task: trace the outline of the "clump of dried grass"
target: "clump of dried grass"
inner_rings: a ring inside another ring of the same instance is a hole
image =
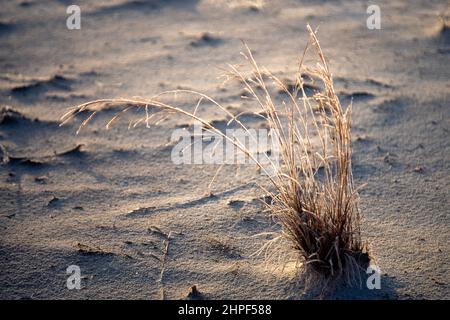
[[[275,174],[269,173],[266,167],[240,142],[230,137],[196,114],[199,104],[203,101],[208,101],[227,114],[231,118],[230,122],[236,122],[247,132],[246,127],[240,120],[212,98],[198,92],[187,90],[166,91],[149,99],[136,98],[130,99],[105,99],[88,102],[73,108],[62,117],[62,125],[83,111],[90,110],[93,112],[82,122],[78,131],[83,127],[106,105],[125,105],[124,109],[115,115],[107,124],[107,129],[123,114],[132,109],[144,110],[144,115],[136,120],[130,121],[129,127],[135,127],[141,123],[149,125],[175,113],[187,116],[201,123],[205,129],[232,143],[266,173],[275,191],[271,192],[272,202],[268,205],[271,212],[282,227],[282,233],[277,239],[287,240],[306,269],[323,276],[328,279],[344,278],[350,284],[358,283],[360,270],[370,260],[360,234],[361,217],[358,202],[358,194],[353,182],[352,171],[351,119],[351,106],[344,110],[335,92],[332,75],[314,31],[308,26],[310,37],[307,45],[300,60],[294,88],[288,87],[273,74],[260,68],[247,46],[244,55],[251,67],[251,75],[246,75],[232,65],[228,74],[229,79],[237,79],[243,86],[248,96],[257,103],[269,127],[275,130],[281,154],[282,165],[271,164]],[[193,113],[161,101],[161,97],[169,94],[192,94],[200,99]],[[321,89],[309,97],[305,91],[306,84],[304,79],[306,75],[320,84]],[[282,90],[287,96],[287,101],[278,104],[269,87],[269,82]],[[316,66],[310,67],[304,65],[305,57],[310,49],[314,49],[317,60]]]

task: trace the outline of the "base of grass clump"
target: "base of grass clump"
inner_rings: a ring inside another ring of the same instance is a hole
[[[305,262],[307,267],[305,270],[306,272],[319,274],[328,279],[333,280],[337,280],[342,279],[348,285],[361,287],[362,283],[361,278],[361,274],[365,272],[368,267],[371,260],[369,253],[366,252],[354,251],[349,252],[343,249],[340,253],[335,253],[327,260],[310,260]]]
[[[286,240],[290,250],[296,252],[297,257],[301,262],[306,273],[318,274],[326,278],[337,280],[342,277],[349,285],[361,285],[360,273],[366,271],[371,259],[367,245],[362,243],[358,224],[351,224],[351,218],[343,213],[335,215],[336,221],[324,221],[334,216],[327,212],[319,212],[325,208],[317,207],[316,212],[301,208],[299,209],[286,208],[284,203],[279,203],[275,201],[268,207],[283,228],[282,236]]]
[[[222,131],[196,113],[202,101],[207,101],[225,113],[231,119],[227,124],[236,123],[257,143],[257,137],[253,136],[239,118],[209,96],[189,90],[178,90],[163,92],[149,99],[140,98],[128,99],[105,99],[88,102],[74,108],[62,117],[63,124],[84,111],[92,110],[91,114],[82,122],[79,129],[86,125],[105,105],[121,105],[125,107],[107,123],[107,128],[126,112],[133,109],[143,110],[143,117],[129,121],[129,128],[142,124],[149,126],[152,121],[160,122],[167,117],[177,114],[187,116],[201,123],[204,129],[232,144],[259,167],[272,186],[273,193],[261,188],[273,199],[268,206],[272,216],[282,227],[282,233],[276,239],[286,240],[289,247],[308,274],[317,274],[328,281],[343,279],[350,285],[361,284],[361,271],[366,269],[370,258],[360,234],[361,218],[358,194],[353,182],[352,170],[351,105],[343,109],[334,88],[332,74],[314,31],[308,25],[309,41],[300,59],[294,85],[287,86],[277,77],[257,64],[249,48],[243,54],[251,68],[246,74],[230,64],[230,72],[226,75],[229,80],[237,80],[244,88],[246,98],[251,100],[261,109],[256,113],[265,119],[266,125],[274,134],[273,138],[279,149],[281,164],[273,163],[268,155],[264,164],[242,143],[225,135]],[[198,99],[194,113],[162,101],[170,94],[178,95],[183,94],[192,95]],[[316,64],[311,67],[304,65],[305,57],[313,48]],[[309,97],[306,88],[317,88]],[[280,103],[278,98],[281,90],[285,99]]]

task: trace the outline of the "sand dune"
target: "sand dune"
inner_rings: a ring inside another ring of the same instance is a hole
[[[242,39],[251,47],[258,61],[292,87],[298,58],[307,39],[306,23],[319,27],[320,41],[332,67],[336,88],[343,105],[353,101],[354,178],[357,185],[367,184],[360,192],[363,216],[363,237],[369,241],[382,272],[381,290],[345,288],[330,292],[327,298],[368,299],[448,299],[450,295],[449,257],[450,227],[450,116],[449,99],[450,53],[449,8],[444,1],[379,1],[382,12],[382,30],[366,29],[366,6],[358,1],[206,1],[84,1],[81,5],[81,30],[67,30],[65,23],[68,1],[14,1],[4,2],[0,14],[0,271],[0,299],[92,299],[96,298],[155,299],[186,299],[193,284],[210,299],[292,299],[317,298],[314,292],[303,292],[304,284],[291,265],[282,272],[275,263],[267,264],[263,256],[252,255],[271,237],[264,234],[280,230],[262,209],[262,193],[256,183],[265,183],[253,165],[223,167],[211,188],[207,187],[218,167],[211,165],[176,165],[169,160],[174,143],[169,140],[174,129],[192,125],[188,118],[176,118],[149,128],[141,125],[130,131],[125,120],[107,131],[103,127],[117,109],[107,109],[77,135],[78,121],[59,128],[59,119],[69,107],[94,99],[116,97],[148,97],[165,90],[188,88],[207,93],[256,129],[261,125],[252,102],[241,98],[242,88],[220,83],[221,68],[241,62]],[[83,274],[81,291],[66,289],[67,266],[79,265]],[[219,127],[227,120],[207,103],[198,110]],[[178,102],[193,111],[196,103],[179,97]],[[159,279],[165,253],[164,276]],[[169,251],[164,253],[165,241],[170,241]],[[278,93],[277,100],[282,101],[286,94]],[[307,90],[317,90],[311,81]]]

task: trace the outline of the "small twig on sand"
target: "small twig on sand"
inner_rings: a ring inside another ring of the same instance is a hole
[[[166,234],[166,238],[163,242],[163,256],[161,260],[161,269],[159,279],[156,281],[160,284],[160,288],[161,300],[165,300],[165,296],[163,284],[163,279],[165,268],[166,260],[168,255],[169,249],[170,240],[171,240],[172,231],[168,231],[170,233]]]

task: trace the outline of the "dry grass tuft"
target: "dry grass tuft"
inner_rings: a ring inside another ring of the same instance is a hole
[[[281,235],[271,241],[287,240],[306,269],[327,279],[343,278],[350,284],[361,283],[360,270],[367,265],[369,258],[360,233],[361,217],[358,205],[358,194],[353,182],[352,171],[351,116],[351,104],[346,110],[342,107],[334,89],[332,75],[314,31],[308,26],[310,37],[299,63],[294,86],[287,86],[275,76],[266,70],[260,69],[248,47],[243,55],[251,67],[250,75],[242,73],[236,66],[230,66],[228,79],[238,80],[244,88],[247,96],[257,104],[268,126],[277,133],[276,137],[281,153],[281,165],[271,164],[275,174],[269,173],[266,166],[256,159],[248,149],[238,141],[226,135],[196,114],[199,104],[208,101],[227,114],[230,118],[230,122],[235,122],[247,131],[246,126],[235,116],[209,96],[190,90],[167,91],[148,99],[105,99],[88,102],[73,108],[62,117],[62,125],[85,110],[93,111],[82,123],[78,131],[83,127],[106,105],[121,105],[126,106],[108,122],[107,127],[111,126],[118,117],[132,109],[144,110],[143,117],[129,122],[129,127],[135,127],[143,122],[148,126],[175,113],[187,116],[201,123],[208,130],[232,143],[255,163],[262,171],[266,172],[274,190],[270,193],[272,200],[268,205],[272,214],[282,227]],[[198,104],[193,112],[162,102],[160,98],[170,94],[188,94],[198,97]],[[318,63],[312,67],[304,66],[304,60],[311,48]],[[320,89],[309,97],[304,89],[312,86],[304,79],[314,79]],[[279,102],[270,89],[270,85],[274,85],[286,95],[287,101]]]

